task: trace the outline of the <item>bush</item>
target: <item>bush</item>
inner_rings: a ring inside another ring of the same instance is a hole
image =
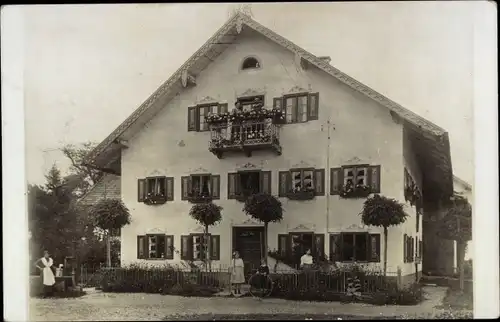
[[[187,296],[210,296],[218,292],[220,288],[219,282],[213,273],[197,271],[198,272],[188,272],[170,267],[143,267],[136,265],[130,267],[106,270],[108,269],[103,270],[101,282],[101,287],[104,292],[148,293],[161,294],[165,295],[167,294]]]

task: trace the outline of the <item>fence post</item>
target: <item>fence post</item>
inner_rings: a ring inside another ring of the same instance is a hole
[[[398,265],[397,270],[397,288],[399,291],[402,287],[402,272],[400,267]]]

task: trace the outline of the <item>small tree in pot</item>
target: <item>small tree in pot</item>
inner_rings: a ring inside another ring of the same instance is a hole
[[[264,257],[267,265],[268,252],[267,254],[268,244],[267,238],[268,224],[271,222],[280,222],[283,217],[283,210],[282,205],[278,198],[267,193],[259,193],[251,195],[246,199],[243,210],[246,214],[257,220],[261,221],[264,225],[264,247],[265,245]]]
[[[396,200],[397,199],[390,198],[376,194],[372,197],[365,200],[361,214],[363,224],[370,226],[384,227],[384,265],[383,263],[384,276],[386,276],[387,270],[387,246],[388,228],[391,226],[397,226],[405,222],[408,216],[404,210],[404,205]]]
[[[208,227],[213,226],[219,223],[222,219],[221,212],[223,208],[211,202],[206,203],[202,203],[193,205],[189,212],[190,216],[200,224],[204,226],[204,239],[205,259],[205,263],[208,263],[210,270],[211,266],[209,248]]]
[[[111,267],[111,246],[110,235],[112,230],[116,229],[120,229],[129,224],[130,224],[131,220],[130,212],[123,202],[119,199],[110,199],[104,198],[99,200],[96,204],[92,205],[89,210],[89,215],[94,222],[95,226],[105,231],[107,244],[107,266]]]

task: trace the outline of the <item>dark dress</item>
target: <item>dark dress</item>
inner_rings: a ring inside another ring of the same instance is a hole
[[[266,284],[268,283],[269,267],[266,265],[262,265],[258,268],[259,280],[259,286],[261,289],[265,289],[267,285]]]

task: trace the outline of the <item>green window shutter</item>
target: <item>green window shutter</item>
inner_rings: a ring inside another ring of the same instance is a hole
[[[220,199],[220,175],[212,175],[211,178],[211,186],[212,198],[215,199]]]
[[[280,255],[281,256],[287,256],[287,255],[289,251],[289,235],[287,234],[278,234],[278,252]]]
[[[329,256],[331,261],[337,261],[341,262],[342,260],[342,238],[341,234],[330,234],[330,256]]]
[[[310,93],[308,99],[308,120],[318,120],[319,112],[319,93]]]
[[[166,187],[165,189],[166,193],[167,201],[173,201],[174,199],[174,177],[166,177],[165,183],[166,181]]]
[[[330,173],[330,194],[333,195],[339,195],[342,189],[343,179],[343,173],[342,168],[331,168]]]
[[[315,195],[317,196],[324,196],[325,194],[325,170],[323,169],[315,169],[314,171],[314,175]]]
[[[218,110],[218,114],[220,114],[227,113],[228,111],[228,104],[226,103],[222,103],[224,104],[219,104]]]
[[[146,245],[145,247],[146,241],[146,236],[142,235],[138,235],[140,236],[137,236],[137,259],[145,259],[146,257]]]
[[[291,180],[290,173],[289,171],[279,171],[279,197],[286,197],[287,194],[290,189]]]
[[[314,234],[314,253],[313,253],[318,259],[322,256],[326,254],[324,254],[325,250],[325,238],[324,234]]]
[[[193,107],[188,107],[188,131],[196,131],[197,129],[197,110],[196,106],[191,106]]]
[[[181,260],[192,260],[192,239],[190,235],[182,235],[181,238]]]
[[[260,190],[263,194],[264,193],[272,194],[271,177],[271,171],[261,171],[260,178],[261,179],[260,186]]]
[[[188,176],[182,176],[181,179],[181,200],[187,200],[189,195],[190,181],[190,177]]]
[[[379,164],[375,166],[370,166],[368,169],[369,173],[368,173],[370,188],[371,186],[371,192],[376,193],[380,193],[381,189],[380,184],[380,172],[381,168]]]
[[[170,260],[174,259],[174,236],[172,235],[166,235],[165,238],[165,259]]]
[[[228,199],[235,199],[238,194],[239,191],[238,186],[239,188],[238,175],[237,173],[228,173],[228,186],[227,190],[228,194]]]
[[[210,246],[210,259],[213,260],[220,260],[220,236],[218,235],[211,235],[210,240],[211,245]]]
[[[380,262],[381,257],[380,254],[380,234],[370,234],[369,239],[370,243],[369,244],[369,253],[368,260],[371,262]]]
[[[146,180],[144,179],[138,179],[138,202],[144,202],[145,197],[146,193]]]

